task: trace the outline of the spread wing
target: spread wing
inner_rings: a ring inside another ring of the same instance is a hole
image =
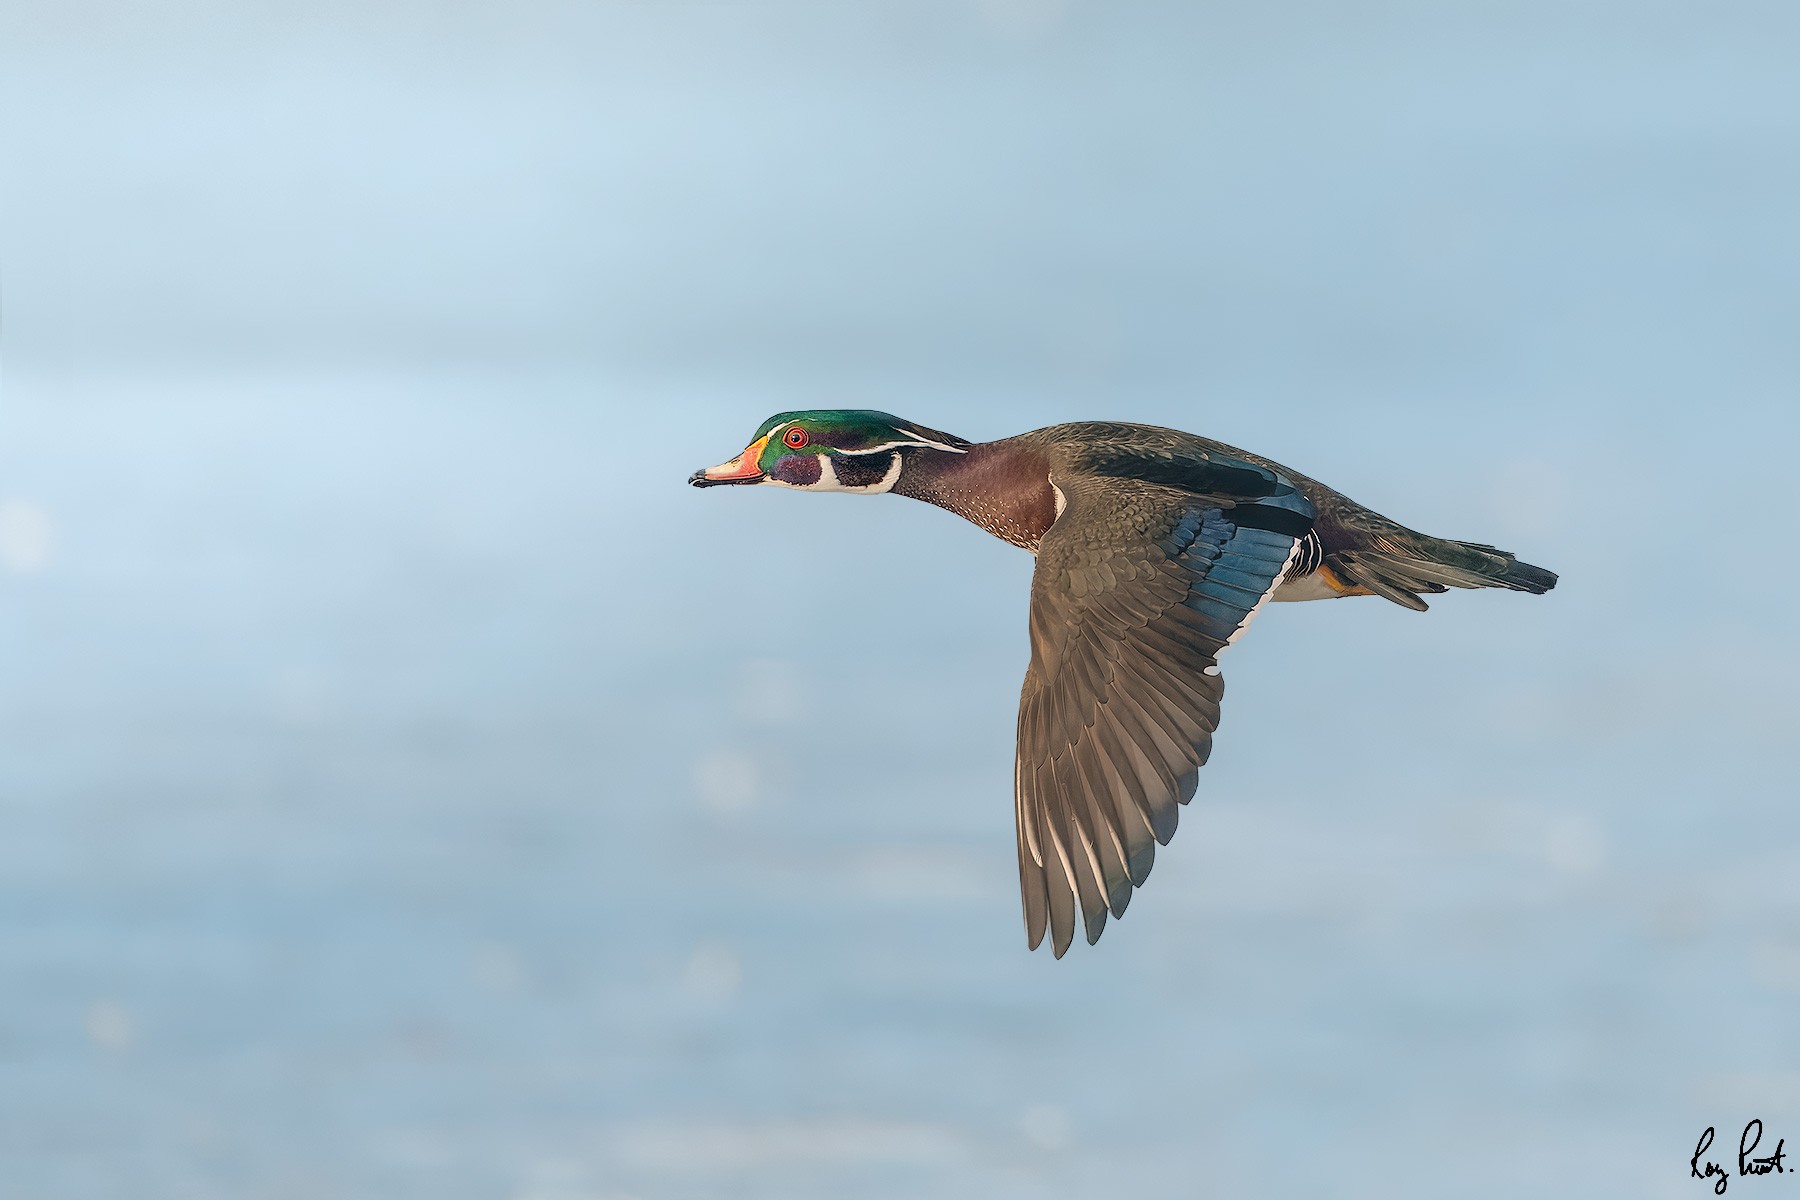
[[[1029,944],[1035,950],[1049,928],[1057,958],[1072,944],[1078,909],[1089,944],[1097,941],[1110,914],[1122,916],[1134,888],[1146,881],[1158,843],[1167,844],[1209,754],[1224,685],[1215,662],[1278,585],[1314,515],[1310,504],[1286,486],[1254,497],[1203,495],[1141,478],[1084,476],[1053,480],[1065,496],[1066,506],[1040,544],[1031,597],[1031,653],[1019,714],[1015,793],[1020,878]]]

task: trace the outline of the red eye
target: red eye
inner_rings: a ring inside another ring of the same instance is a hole
[[[796,425],[789,428],[783,438],[784,444],[791,448],[798,449],[804,447],[809,444],[809,436],[804,429]]]

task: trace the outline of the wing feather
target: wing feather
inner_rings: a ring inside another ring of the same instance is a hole
[[[1022,897],[1028,942],[1035,948],[1047,935],[1058,958],[1073,943],[1077,921],[1090,944],[1099,938],[1109,916],[1120,917],[1151,871],[1157,845],[1168,843],[1210,753],[1223,691],[1215,656],[1236,637],[1272,592],[1313,515],[1305,502],[1273,482],[1267,503],[1280,506],[1279,520],[1233,507],[1265,501],[1197,494],[1154,480],[1098,475],[1055,480],[1067,499],[1063,512],[1042,540],[1032,589],[1031,656],[1021,700],[1015,798]]]

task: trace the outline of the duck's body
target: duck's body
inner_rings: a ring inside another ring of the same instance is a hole
[[[1319,482],[1260,455],[1196,435],[1147,425],[1088,422],[1054,426],[994,442],[960,445],[954,452],[924,446],[912,449],[889,490],[947,508],[998,537],[1035,554],[1059,512],[1055,478],[1095,477],[1150,482],[1214,499],[1233,484],[1230,471],[1247,465],[1268,472],[1312,506],[1311,522],[1294,559],[1270,599],[1281,603],[1377,593],[1361,579],[1405,593],[1388,598],[1421,611],[1427,606],[1410,592],[1443,593],[1447,586],[1504,587],[1540,593],[1553,585],[1555,576],[1526,566],[1490,547],[1428,537],[1399,525]],[[1380,559],[1393,559],[1399,579],[1383,580]],[[1452,581],[1448,575],[1470,575],[1468,582]]]
[[[1216,661],[1265,602],[1377,594],[1415,610],[1427,608],[1420,596],[1457,587],[1546,592],[1557,577],[1492,547],[1431,537],[1406,528],[1273,461],[1206,438],[1154,426],[1089,422],[1054,426],[979,445],[875,412],[811,412],[772,417],[740,459],[693,475],[693,484],[757,483],[868,494],[895,492],[937,505],[1038,556],[1031,601],[1032,657],[1021,702],[1015,796],[1022,888],[1029,941],[1034,949],[1048,928],[1059,958],[1072,939],[1078,910],[1090,943],[1148,875],[1156,843],[1167,843],[1210,749],[1223,689]]]

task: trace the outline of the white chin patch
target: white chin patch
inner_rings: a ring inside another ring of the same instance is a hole
[[[882,478],[867,485],[854,486],[840,483],[830,453],[823,453],[818,456],[820,468],[820,478],[816,483],[806,486],[811,490],[817,490],[869,495],[886,493],[890,491],[899,477],[903,466],[902,455],[894,452],[890,465]]]

